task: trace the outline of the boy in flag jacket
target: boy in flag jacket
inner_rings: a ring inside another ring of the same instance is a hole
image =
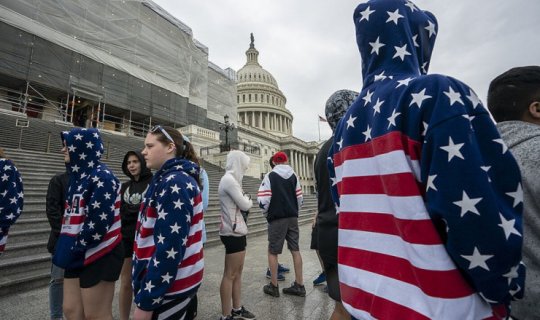
[[[120,204],[119,181],[104,163],[100,161],[103,151],[103,145],[97,129],[75,128],[68,132],[62,132],[62,138],[68,151],[70,161],[66,166],[70,177],[63,220],[61,233],[57,243],[57,248],[53,260],[55,264],[67,270],[80,268],[89,265],[111,251],[121,243],[121,228],[119,209]]]
[[[67,132],[62,132],[61,137],[64,145],[63,149],[69,181],[61,230],[53,257],[53,263],[64,269],[64,314],[69,318],[85,317],[90,318],[112,315],[112,299],[114,292],[114,282],[118,279],[122,264],[123,252],[121,244],[120,197],[119,193],[120,182],[100,159],[103,153],[103,144],[97,129],[75,128]],[[81,289],[88,289],[83,296]]]
[[[342,302],[353,317],[363,319],[502,319],[508,315],[511,301],[523,295],[525,267],[521,262],[522,230],[522,197],[520,173],[516,162],[501,139],[488,113],[472,89],[454,78],[436,74],[426,75],[438,28],[435,17],[405,0],[374,0],[358,5],[353,16],[356,29],[356,38],[362,59],[363,88],[359,96],[337,126],[330,156],[329,170],[339,214],[338,267]]]

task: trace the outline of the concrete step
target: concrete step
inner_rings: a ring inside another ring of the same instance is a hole
[[[2,258],[0,261],[0,283],[3,284],[7,281],[15,279],[19,277],[19,274],[25,274],[25,273],[37,270],[43,271],[48,270],[50,271],[51,256],[48,252],[46,253],[34,254],[21,257],[7,258],[6,259]]]
[[[50,281],[50,262],[48,268],[44,267],[39,269],[26,272],[17,272],[15,277],[0,278],[0,297],[17,292],[21,292],[47,286]]]
[[[41,217],[27,217],[25,214],[20,216],[16,223],[10,228],[10,236],[14,232],[19,231],[23,231],[27,230],[28,231],[32,230],[50,228],[49,223],[47,219],[45,214],[43,213]]]
[[[50,231],[50,227],[46,227],[38,228],[34,228],[30,230],[10,230],[9,235],[8,242],[7,246],[11,243],[20,243],[34,241],[43,241],[45,244],[49,236]]]
[[[18,257],[29,256],[48,253],[46,245],[47,243],[40,240],[17,243],[11,241],[11,239],[8,239],[8,243],[5,251],[1,259],[5,259]]]

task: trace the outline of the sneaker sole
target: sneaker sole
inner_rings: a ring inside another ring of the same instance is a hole
[[[305,294],[300,295],[298,294],[288,293],[284,293],[284,294],[293,296],[304,297],[307,295]]]
[[[278,291],[277,295],[275,295],[271,293],[264,291],[264,290],[263,288],[263,292],[267,295],[274,297],[276,297],[276,298],[280,296],[279,292]]]
[[[326,281],[318,283],[313,283],[314,286],[319,286],[324,285]]]
[[[280,296],[279,295],[275,295],[265,292],[264,291],[265,294],[271,296],[272,297],[279,298]]]
[[[283,292],[283,294],[292,295],[301,297],[305,297],[306,295],[306,293],[302,294],[291,293]]]

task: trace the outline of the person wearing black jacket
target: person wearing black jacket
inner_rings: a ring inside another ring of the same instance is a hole
[[[128,151],[125,156],[122,165],[122,169],[125,175],[129,177],[129,181],[123,183],[121,187],[121,209],[120,207],[122,240],[124,248],[124,261],[120,277],[121,281],[119,300],[120,319],[125,320],[129,319],[129,317],[133,295],[131,283],[132,261],[133,249],[136,225],[140,206],[152,177],[151,169],[147,168],[143,155],[138,151]]]
[[[341,299],[337,266],[338,228],[338,218],[335,205],[331,196],[331,182],[328,169],[327,162],[329,150],[334,140],[333,135],[328,141],[324,143],[317,155],[314,165],[318,208],[316,218],[316,226],[318,234],[318,248],[321,259],[324,265],[329,296],[335,301],[335,307],[330,320],[339,319],[350,319],[350,316],[341,303]],[[358,93],[350,90],[338,90],[330,96],[326,103],[325,110],[325,115],[330,128],[334,131],[338,123],[354,101],[358,98]]]
[[[57,241],[61,230],[66,191],[69,180],[69,176],[67,172],[57,174],[51,178],[48,186],[46,198],[46,213],[51,229],[47,246],[49,253],[54,254]],[[51,319],[63,319],[63,314],[62,308],[63,300],[63,283],[64,273],[63,269],[51,263],[51,279],[49,285],[49,302]]]

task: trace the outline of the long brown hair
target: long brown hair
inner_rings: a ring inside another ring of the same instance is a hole
[[[175,156],[179,158],[184,158],[191,161],[195,163],[200,167],[200,161],[196,153],[192,144],[184,140],[182,134],[177,130],[171,127],[167,126],[161,126],[170,136],[173,140],[176,148],[176,152]],[[172,142],[159,130],[154,130],[151,134],[156,136],[156,139],[164,145],[167,145]],[[201,186],[200,175],[199,176],[197,183]]]

